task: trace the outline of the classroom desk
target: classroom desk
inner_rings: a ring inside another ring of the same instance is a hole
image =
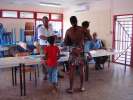
[[[16,74],[15,70],[16,72],[15,68],[19,68],[20,74],[19,72],[20,86],[20,94],[21,96],[25,96],[26,94],[26,88],[25,77],[25,73],[24,69],[25,71],[25,66],[30,65],[35,65],[40,64],[41,58],[41,57],[45,55],[29,55],[31,56],[27,56],[11,57],[6,57],[0,58],[0,69],[11,68],[12,70],[12,81],[13,85],[16,85]],[[60,58],[58,61],[61,62],[68,61],[69,56],[69,52],[61,52],[61,54],[65,55],[61,57]]]
[[[120,54],[125,51],[118,51],[112,50],[114,51],[108,50],[100,49],[98,50],[94,50],[90,51],[91,56],[93,57],[97,57],[108,56],[109,58],[109,60],[108,67],[110,63],[110,56],[114,55],[119,53]],[[85,80],[88,81],[89,73],[89,64],[86,64],[85,73]],[[87,53],[85,53],[85,57],[87,57]]]

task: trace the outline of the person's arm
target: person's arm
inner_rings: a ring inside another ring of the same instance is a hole
[[[71,46],[72,45],[72,41],[70,35],[69,36],[70,30],[67,30],[65,36],[64,41],[64,45],[67,46]]]
[[[92,36],[90,34],[90,30],[87,30],[87,36],[88,40],[92,40]]]
[[[69,35],[68,36],[69,31],[67,29],[64,40],[64,44],[62,50],[69,51],[69,47],[67,47],[71,45],[71,41]]]
[[[40,35],[40,39],[47,40],[47,37],[44,35]]]
[[[84,39],[87,40],[91,41],[92,39],[91,35],[90,34],[90,30],[88,29],[84,29]]]
[[[57,46],[57,59],[61,58],[60,57],[60,50]]]
[[[43,40],[46,40],[47,39],[47,35],[46,37],[45,32],[43,28],[41,27],[39,28],[38,29],[38,37]]]

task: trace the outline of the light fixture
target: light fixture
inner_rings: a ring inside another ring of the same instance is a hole
[[[40,5],[43,6],[56,7],[62,7],[61,4],[57,3],[52,3],[44,2],[40,2],[39,6]]]

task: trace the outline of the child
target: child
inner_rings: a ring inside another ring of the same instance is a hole
[[[57,65],[57,61],[59,56],[60,51],[58,47],[54,44],[55,38],[55,36],[52,36],[48,37],[49,46],[48,44],[48,46],[44,48],[44,51],[46,59],[46,63],[48,70],[49,80],[53,87],[53,91],[56,92],[57,90],[58,75]]]

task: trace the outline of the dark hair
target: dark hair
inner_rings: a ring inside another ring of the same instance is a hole
[[[78,25],[77,24],[77,17],[75,16],[71,16],[70,19],[71,24],[74,26]]]
[[[42,20],[43,19],[47,19],[48,21],[48,17],[47,16],[43,16]]]
[[[82,22],[82,27],[84,27],[88,28],[89,27],[89,23],[91,22],[85,21]]]
[[[54,44],[55,38],[55,36],[51,36],[47,38],[47,41],[50,43],[48,44],[52,44],[50,45]]]

